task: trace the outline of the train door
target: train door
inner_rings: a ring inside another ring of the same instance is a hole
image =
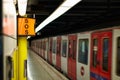
[[[67,57],[68,53],[68,36],[62,36],[61,45],[61,69],[63,72],[63,73],[67,74],[68,70],[67,72],[67,66],[68,62],[67,59],[68,55]]]
[[[69,76],[72,80],[76,80],[76,46],[77,42],[76,44],[77,40],[77,36],[75,35],[69,35],[69,37],[67,38],[69,38],[68,51],[68,78]]]
[[[48,41],[49,40],[45,39],[45,58],[47,61],[48,49]]]
[[[112,32],[110,31],[106,31],[102,32],[97,32],[92,34],[92,38],[91,42],[92,40],[91,44],[92,42],[91,47],[91,61],[90,70],[91,68],[90,75],[90,79],[93,80],[111,80],[111,53],[112,49],[111,51],[112,47]]]
[[[84,33],[86,34],[82,33],[84,34],[78,34],[77,41],[77,80],[90,80],[90,33]]]
[[[59,71],[61,68],[61,37],[59,37],[61,36],[57,37],[57,48],[56,61],[56,65]]]
[[[120,80],[120,29],[115,29],[113,32],[113,48],[112,61],[112,80]]]
[[[52,38],[48,39],[50,40],[49,45],[50,43],[49,48],[49,61],[52,65]]]
[[[57,45],[57,41],[56,37],[53,37],[52,44],[52,61],[53,65],[57,66],[56,65],[56,57]]]

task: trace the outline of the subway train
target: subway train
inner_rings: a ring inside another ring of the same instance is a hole
[[[31,49],[37,53],[35,54],[37,54],[43,58],[57,69],[65,74],[71,80],[120,80],[120,28],[119,26],[117,27],[107,28],[96,30],[83,32],[70,34],[55,36],[42,39],[38,39],[34,40],[31,41]]]

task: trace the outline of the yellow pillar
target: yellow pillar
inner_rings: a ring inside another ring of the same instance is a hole
[[[18,37],[18,80],[27,80],[27,38],[25,37]]]

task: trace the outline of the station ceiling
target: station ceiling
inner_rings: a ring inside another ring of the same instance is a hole
[[[31,37],[31,39],[29,40],[35,39],[48,37],[53,36],[62,35],[70,33],[73,33],[87,31],[98,29],[104,28],[111,27],[115,26],[120,25],[120,0],[83,0],[80,2],[64,14],[55,20],[50,23],[42,29],[37,33],[36,32],[36,36]],[[36,22],[35,27],[36,27],[41,23],[49,16],[50,16],[53,11],[55,11],[64,0],[30,0],[28,1],[27,12],[28,16],[33,16],[31,15],[35,14]]]

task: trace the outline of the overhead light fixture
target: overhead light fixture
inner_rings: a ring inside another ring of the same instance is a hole
[[[35,30],[36,33],[48,24],[60,16],[66,12],[71,8],[81,1],[82,0],[65,0],[52,14],[39,25]]]
[[[29,0],[18,0],[18,12],[20,16],[24,16],[26,13],[27,5],[27,1]]]

